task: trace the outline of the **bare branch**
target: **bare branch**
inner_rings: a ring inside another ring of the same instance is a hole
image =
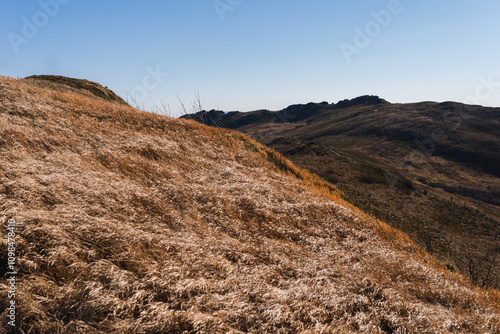
[[[181,112],[181,116],[188,115],[189,113],[186,107],[185,106],[185,105],[178,95],[177,96],[178,100],[180,104],[179,108]]]
[[[142,105],[137,101],[136,97],[132,96],[133,95],[128,94],[126,98],[127,103],[130,105],[134,108],[140,110],[144,110],[145,108],[143,103]],[[129,98],[130,100],[132,102],[129,102]]]
[[[156,113],[163,115],[163,116],[172,117],[171,109],[169,104],[167,103],[162,99],[160,99],[160,104],[159,106],[155,104],[153,108],[153,111]]]

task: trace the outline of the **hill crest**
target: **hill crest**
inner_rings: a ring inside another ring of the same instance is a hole
[[[129,105],[124,100],[111,90],[109,88],[105,87],[98,83],[87,80],[54,75],[33,75],[24,79],[34,81],[40,85],[49,87],[53,89],[62,90],[68,90],[80,93],[86,95],[89,93],[96,97],[103,99],[107,101],[114,102],[125,105]]]

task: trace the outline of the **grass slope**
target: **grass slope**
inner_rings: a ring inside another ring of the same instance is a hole
[[[307,168],[337,186],[345,199],[372,215],[407,233],[448,266],[469,276],[479,285],[500,288],[500,131],[500,108],[490,108],[449,102],[441,103],[429,102],[406,104],[392,104],[376,97],[366,96],[335,104],[315,103],[291,106],[279,112],[259,111],[244,113],[234,112],[226,114],[216,111],[205,112],[186,116],[207,124],[236,129],[279,151],[299,166]]]
[[[498,292],[480,289],[461,276],[443,269],[404,234],[370,217],[338,198],[334,188],[308,172],[296,167],[277,153],[239,133],[212,128],[190,121],[171,119],[71,91],[53,90],[30,81],[0,77],[0,206],[2,227],[10,217],[17,220],[18,284],[18,325],[26,333],[456,333],[497,333],[500,329],[500,297]],[[8,287],[3,280],[0,286],[0,308],[4,326]],[[2,251],[0,275],[5,276],[6,253]],[[3,238],[1,248],[8,248]]]

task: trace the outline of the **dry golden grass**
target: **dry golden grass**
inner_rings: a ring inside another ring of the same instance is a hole
[[[500,297],[498,292],[481,290],[459,275],[447,272],[403,234],[371,218],[338,198],[334,188],[308,172],[297,168],[278,154],[236,132],[210,128],[191,121],[176,120],[72,92],[55,91],[30,82],[1,77],[0,82],[0,203],[2,226],[13,216],[18,222],[17,236],[20,269],[18,323],[25,333],[364,333],[500,333]],[[5,310],[7,286],[1,281],[1,311]],[[6,240],[2,239],[2,254],[6,248]]]

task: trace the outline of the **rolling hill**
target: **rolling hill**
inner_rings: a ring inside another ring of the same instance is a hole
[[[498,292],[477,287],[469,279],[442,266],[403,233],[368,215],[342,199],[334,187],[308,171],[297,167],[278,153],[238,132],[210,127],[188,120],[179,120],[141,111],[88,89],[89,82],[74,79],[42,78],[14,79],[0,76],[0,205],[2,224],[6,230],[8,220],[15,220],[16,284],[16,327],[24,333],[417,333],[497,333],[500,329],[500,296]],[[4,278],[0,286],[3,330],[8,332],[7,313],[9,287]],[[8,277],[7,254],[2,251],[0,276]],[[2,248],[7,250],[7,239],[2,239]],[[100,93],[105,88],[91,84]]]
[[[277,150],[298,165],[312,171],[338,187],[343,197],[368,213],[407,233],[452,270],[459,270],[483,286],[500,288],[500,131],[500,108],[489,108],[450,102],[441,103],[431,102],[404,104],[392,104],[376,96],[363,96],[333,104],[325,102],[293,105],[280,111],[224,112],[215,110],[184,116],[209,125],[238,130]]]

